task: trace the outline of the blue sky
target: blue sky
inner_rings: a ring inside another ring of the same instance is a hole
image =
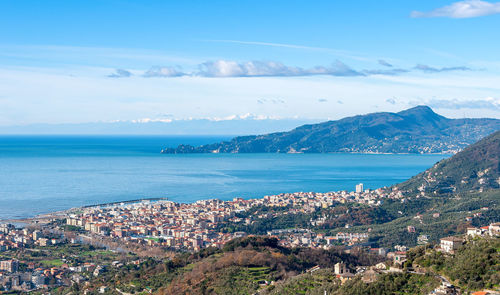
[[[396,111],[420,104],[428,104],[440,113],[452,117],[500,117],[500,2],[475,0],[461,1],[422,0],[388,1],[85,1],[29,1],[18,0],[0,2],[0,126],[41,123],[68,123],[130,121],[142,122],[199,119],[222,120],[243,119],[335,119],[350,115],[379,111]]]

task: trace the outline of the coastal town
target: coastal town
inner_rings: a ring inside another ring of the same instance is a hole
[[[319,208],[325,208],[332,207],[338,204],[353,203],[364,204],[368,206],[378,206],[387,198],[402,198],[402,194],[398,190],[387,193],[383,189],[375,190],[363,190],[363,184],[358,184],[354,192],[345,191],[324,193],[304,192],[290,193],[268,196],[258,199],[250,199],[236,198],[231,201],[223,201],[215,199],[198,201],[188,204],[162,200],[154,202],[146,201],[130,204],[114,204],[110,206],[99,206],[91,207],[67,214],[66,224],[83,229],[86,233],[120,241],[124,244],[136,244],[166,248],[176,251],[198,251],[203,248],[210,247],[221,247],[229,240],[247,235],[245,232],[223,232],[219,230],[220,223],[241,224],[251,225],[259,219],[275,217],[279,215],[284,215],[313,212]],[[318,247],[328,246],[334,240],[347,244],[360,242],[369,238],[367,233],[345,235],[341,234],[329,237],[309,231],[299,230],[295,231],[268,232],[269,235],[280,236],[283,245]],[[239,214],[259,206],[288,208],[274,213],[264,213],[241,218]],[[315,224],[319,224],[323,221],[319,219],[310,221]]]
[[[27,291],[43,289],[47,290],[59,286],[70,286],[87,281],[104,273],[110,269],[129,264],[138,266],[144,259],[139,255],[141,250],[161,249],[161,252],[145,252],[150,256],[158,253],[177,252],[195,252],[209,247],[222,248],[228,241],[250,235],[243,231],[228,232],[221,230],[221,224],[239,224],[250,225],[262,219],[280,216],[314,212],[319,209],[348,204],[359,204],[370,207],[380,206],[387,198],[402,202],[406,200],[398,189],[382,189],[374,190],[364,189],[363,184],[358,184],[353,192],[344,191],[323,193],[306,192],[286,193],[255,199],[236,198],[230,201],[223,201],[215,199],[198,201],[193,203],[177,203],[163,199],[118,203],[71,209],[41,224],[19,228],[11,224],[0,224],[0,291],[17,290]],[[397,245],[392,248],[372,248],[368,242],[371,232],[350,232],[346,223],[346,231],[338,231],[332,236],[306,228],[287,228],[268,230],[267,236],[277,238],[282,247],[304,247],[318,249],[327,249],[341,245],[345,247],[363,247],[368,251],[385,259],[389,264],[377,267],[385,269],[390,265],[397,271],[405,264],[408,247],[404,245]],[[468,228],[465,236],[453,236],[442,238],[436,247],[441,251],[452,254],[469,238],[500,235],[500,223],[492,223],[485,226]],[[253,209],[264,207],[285,209],[248,215],[242,214]],[[355,274],[355,270],[341,270],[345,265],[339,264],[339,278],[348,279]],[[89,254],[86,258],[72,253],[83,249],[90,253],[96,251],[102,255]],[[428,244],[427,235],[419,235],[418,244]],[[324,220],[320,217],[309,221],[313,225],[320,225]],[[415,228],[408,225],[407,232],[414,232]],[[131,252],[133,256],[124,256],[119,253]]]

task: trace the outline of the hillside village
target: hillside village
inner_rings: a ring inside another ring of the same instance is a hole
[[[3,260],[8,254],[29,252],[31,256],[40,251],[52,253],[40,261],[17,260],[15,256],[10,259],[0,261],[0,291],[16,291],[52,290],[56,288],[68,288],[76,284],[84,284],[92,281],[110,272],[131,265],[135,268],[146,262],[144,258],[120,255],[115,252],[104,251],[83,245],[79,245],[74,239],[58,238],[48,238],[40,231],[18,230],[11,226],[3,226],[2,242],[3,247],[0,253]],[[392,273],[398,274],[409,273],[422,275],[429,274],[429,270],[415,265],[415,250],[404,246],[398,246],[393,249],[381,249],[361,248],[367,251],[381,262],[371,265],[354,265],[338,261],[330,270],[341,285],[351,280],[360,279],[367,284],[376,281],[378,277]],[[452,257],[461,251],[464,246],[475,243],[480,239],[500,239],[500,223],[494,223],[487,226],[477,228],[469,227],[465,235],[445,237],[436,245],[429,244],[426,249],[442,253],[446,256]],[[448,278],[436,275],[440,282],[432,294],[462,294],[459,287],[454,285]],[[83,256],[76,260],[76,254],[86,249],[89,253],[108,253],[100,255],[89,255],[86,260]],[[319,271],[325,270],[323,266],[317,265],[303,272],[312,275]],[[109,290],[109,286],[103,285],[95,290],[99,293],[105,293]],[[6,243],[19,238],[24,239],[23,243]],[[344,248],[344,253],[350,253],[351,249],[357,248]],[[281,233],[273,232],[272,240]],[[276,284],[270,281],[261,286]],[[499,294],[491,290],[487,294]],[[52,242],[46,244],[47,239]]]

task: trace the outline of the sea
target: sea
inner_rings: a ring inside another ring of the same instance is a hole
[[[198,145],[228,140],[233,136],[0,136],[0,220],[25,218],[75,207],[146,198],[165,198],[178,202],[194,202],[201,199],[217,198],[223,200],[229,200],[236,197],[259,198],[268,195],[305,191],[323,192],[345,190],[353,191],[357,183],[363,183],[365,188],[374,189],[399,183],[425,170],[448,155],[380,154],[349,154],[345,153],[313,154],[160,154],[161,149],[182,144]]]

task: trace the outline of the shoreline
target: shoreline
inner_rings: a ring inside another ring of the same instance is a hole
[[[154,202],[161,201],[167,201],[168,199],[167,197],[161,198],[155,197],[157,198],[144,198],[131,200],[110,202],[90,205],[86,205],[77,207],[73,207],[63,210],[45,213],[36,215],[32,217],[2,219],[0,219],[0,224],[4,224],[8,223],[15,224],[35,225],[37,224],[46,223],[59,218],[65,216],[73,211],[76,211],[96,207],[104,207],[123,204],[130,204],[143,202],[148,201]]]

